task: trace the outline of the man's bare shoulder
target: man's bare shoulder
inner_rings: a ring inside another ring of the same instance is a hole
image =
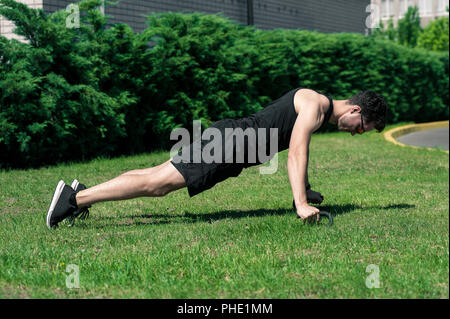
[[[308,105],[308,106],[315,105],[319,106],[321,104],[323,96],[317,92],[311,89],[303,88],[298,90],[295,94],[294,99],[294,105],[296,113],[299,114],[300,111],[303,106]]]

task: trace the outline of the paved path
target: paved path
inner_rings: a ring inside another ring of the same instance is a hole
[[[408,134],[401,136],[397,139],[400,143],[417,146],[424,147],[428,147],[439,148],[449,150],[449,127],[442,128],[428,130],[425,130]]]

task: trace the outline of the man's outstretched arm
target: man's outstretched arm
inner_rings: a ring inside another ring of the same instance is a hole
[[[292,133],[289,148],[288,161],[287,165],[289,178],[297,211],[298,216],[305,220],[309,218],[316,216],[319,211],[318,209],[307,204],[306,186],[307,180],[307,171],[310,139],[313,132],[320,127],[321,121],[319,103],[313,100],[309,101],[303,101],[301,111],[298,115]]]

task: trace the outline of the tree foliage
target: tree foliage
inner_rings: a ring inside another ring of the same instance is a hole
[[[389,40],[411,48],[418,47],[433,51],[437,51],[448,52],[449,48],[449,17],[444,17],[438,18],[430,22],[423,30],[420,24],[419,10],[417,6],[410,6],[407,11],[404,17],[398,20],[398,26],[395,28],[392,18],[388,20],[388,25],[386,28],[381,20],[379,24],[379,28],[374,29],[371,35],[373,38]]]
[[[418,39],[418,47],[424,48],[429,50],[438,51],[449,51],[449,17],[442,17],[437,19],[436,19],[428,24],[420,35]]]
[[[417,46],[417,42],[419,35],[422,31],[420,23],[419,10],[417,6],[409,6],[404,18],[400,19],[399,18],[397,30],[398,38],[398,42],[401,44],[412,48]]]

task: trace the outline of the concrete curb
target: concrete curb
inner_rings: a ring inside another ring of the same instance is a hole
[[[449,121],[438,121],[440,122],[435,122],[419,124],[413,124],[395,128],[388,131],[384,133],[384,138],[388,141],[393,143],[397,145],[405,147],[420,148],[425,149],[422,147],[411,145],[407,145],[399,142],[395,139],[403,135],[424,130],[435,129],[449,126]],[[424,148],[430,150],[439,150],[441,149],[435,148]],[[448,154],[450,151],[440,150]]]

